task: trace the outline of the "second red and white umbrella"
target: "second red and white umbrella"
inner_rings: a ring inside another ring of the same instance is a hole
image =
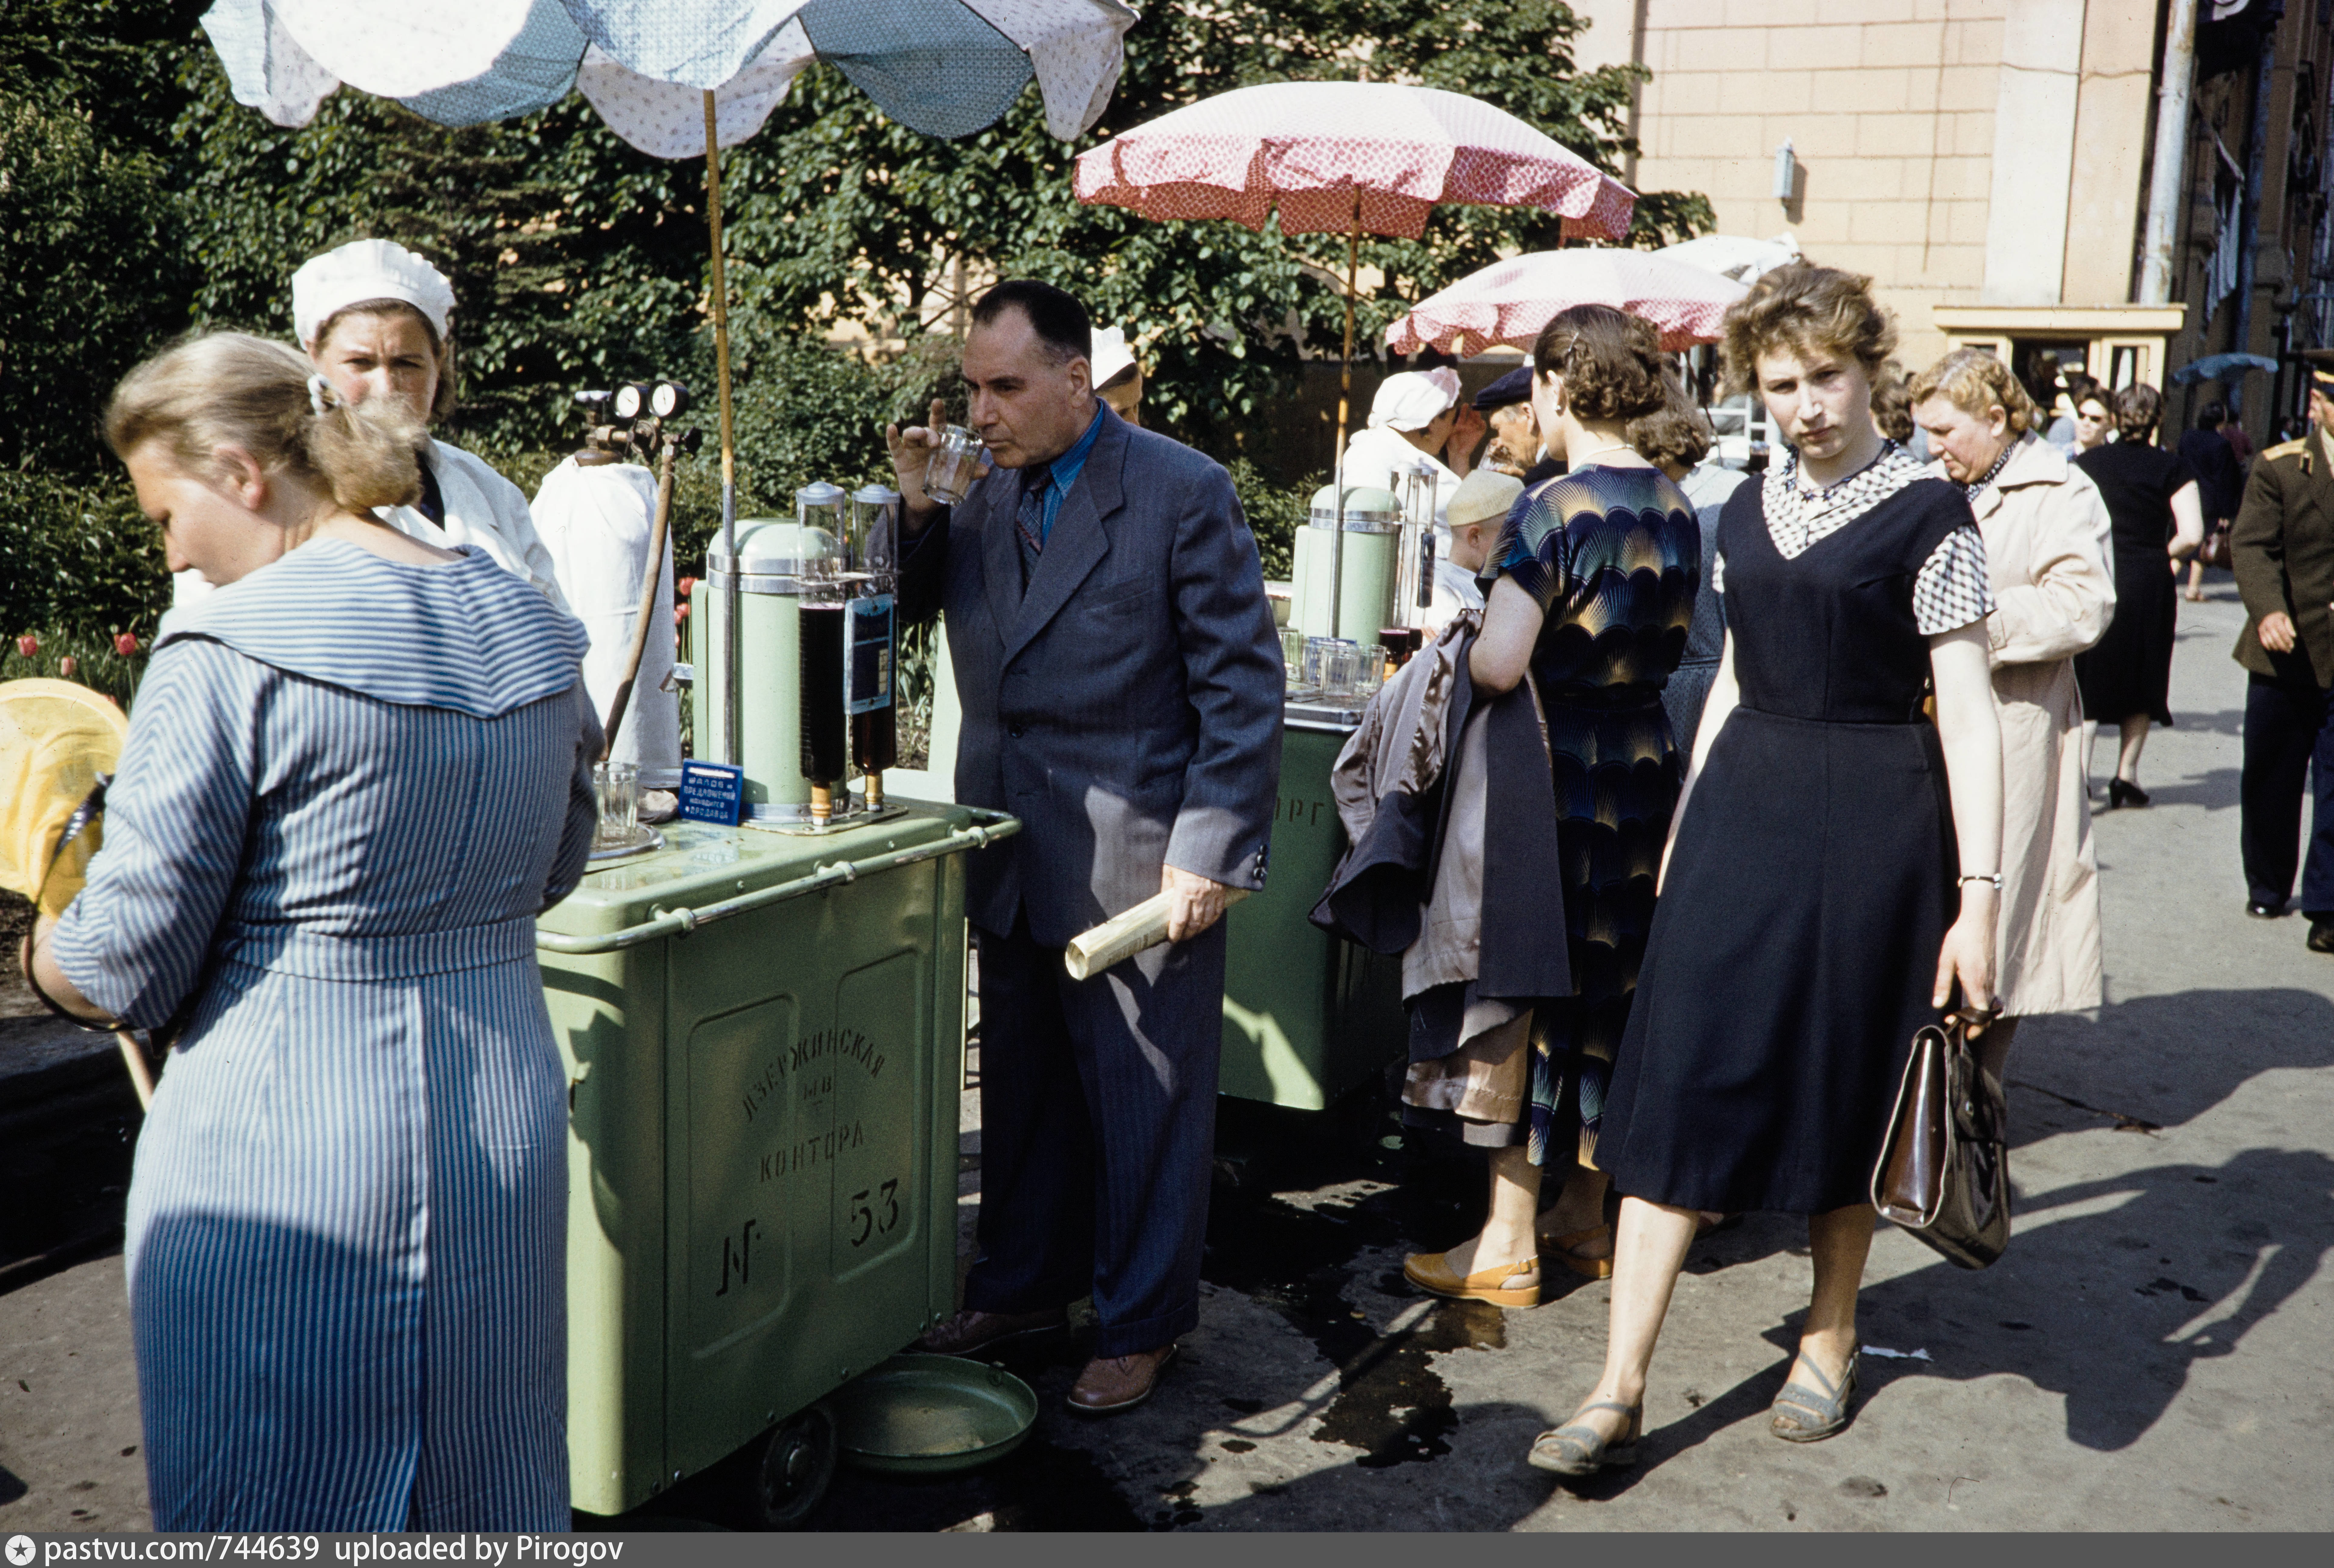
[[[1619,249],[1568,249],[1529,254],[1494,264],[1430,296],[1388,327],[1386,341],[1391,351],[1404,354],[1426,346],[1466,357],[1498,344],[1529,349],[1549,318],[1573,305],[1596,303],[1627,311],[1651,321],[1661,332],[1664,350],[1673,351],[1716,340],[1725,310],[1749,292],[1742,284],[1653,253]]]

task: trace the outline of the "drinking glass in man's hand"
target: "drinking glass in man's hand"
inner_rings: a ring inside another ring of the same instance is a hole
[[[936,503],[952,506],[961,504],[986,467],[987,455],[980,437],[965,428],[950,425],[943,430],[928,460],[924,481],[925,493]]]

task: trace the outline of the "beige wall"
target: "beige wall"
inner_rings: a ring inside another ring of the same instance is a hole
[[[1712,197],[1721,232],[1766,237],[1789,230],[1811,257],[1872,274],[1902,323],[1905,362],[1923,365],[1944,348],[1929,315],[1933,304],[2114,304],[2128,299],[2148,138],[2156,5],[2142,0],[1581,0],[1574,7],[1597,23],[1579,49],[1584,64],[1626,57],[1615,36],[1635,23],[1635,53],[1654,74],[1640,96],[1638,188],[1700,190]],[[1771,195],[1774,149],[1789,137],[1804,170],[1801,200],[1789,210]]]
[[[2132,299],[2139,230],[2146,199],[2145,179],[2152,135],[2156,9],[2153,5],[2092,0],[2085,19],[2080,93],[2069,208],[2063,299],[2071,304],[2108,304]]]
[[[1712,198],[1721,232],[1766,237],[1789,230],[1812,258],[1872,274],[1901,322],[1905,361],[1917,368],[1943,351],[1944,341],[1929,322],[1932,303],[1978,303],[1984,287],[2006,0],[1644,0],[1644,62],[1654,73],[1641,101],[1639,188],[1701,190]],[[1804,171],[1801,203],[1794,214],[1771,196],[1774,148],[1789,137]]]

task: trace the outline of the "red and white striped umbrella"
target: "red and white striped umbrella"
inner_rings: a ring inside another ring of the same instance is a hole
[[[1429,212],[1437,202],[1535,207],[1560,215],[1565,234],[1619,239],[1627,231],[1635,195],[1518,117],[1475,99],[1441,90],[1390,83],[1314,82],[1277,83],[1234,90],[1172,111],[1078,155],[1074,190],[1083,203],[1120,205],[1149,218],[1226,218],[1259,231],[1277,208],[1283,234],[1340,233],[1348,236],[1343,371],[1336,438],[1341,454],[1348,425],[1359,236],[1364,233],[1415,240],[1423,236]]]
[[[1674,351],[1716,340],[1725,310],[1749,292],[1744,284],[1657,254],[1623,249],[1576,249],[1528,254],[1494,264],[1428,297],[1388,327],[1385,342],[1393,351],[1409,353],[1425,345],[1464,357],[1498,343],[1528,349],[1551,317],[1576,303],[1604,303],[1641,316],[1659,329],[1663,350]]]
[[[1277,207],[1283,233],[1366,233],[1413,239],[1422,237],[1429,210],[1438,202],[1532,207],[1561,215],[1566,235],[1618,238],[1625,234],[1635,198],[1631,191],[1525,121],[1480,101],[1441,90],[1389,83],[1316,82],[1275,83],[1235,90],[1171,112],[1090,149],[1076,159],[1075,191],[1080,201],[1121,205],[1151,218],[1228,218],[1259,231]]]

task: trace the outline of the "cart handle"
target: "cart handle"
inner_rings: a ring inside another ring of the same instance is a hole
[[[598,955],[625,949],[675,934],[687,934],[703,925],[858,880],[862,876],[980,848],[1019,832],[1021,821],[1006,813],[960,806],[976,819],[974,825],[954,831],[942,839],[855,861],[846,861],[822,865],[806,876],[700,907],[656,911],[654,919],[598,936],[574,936],[537,930],[537,950],[570,955]]]

